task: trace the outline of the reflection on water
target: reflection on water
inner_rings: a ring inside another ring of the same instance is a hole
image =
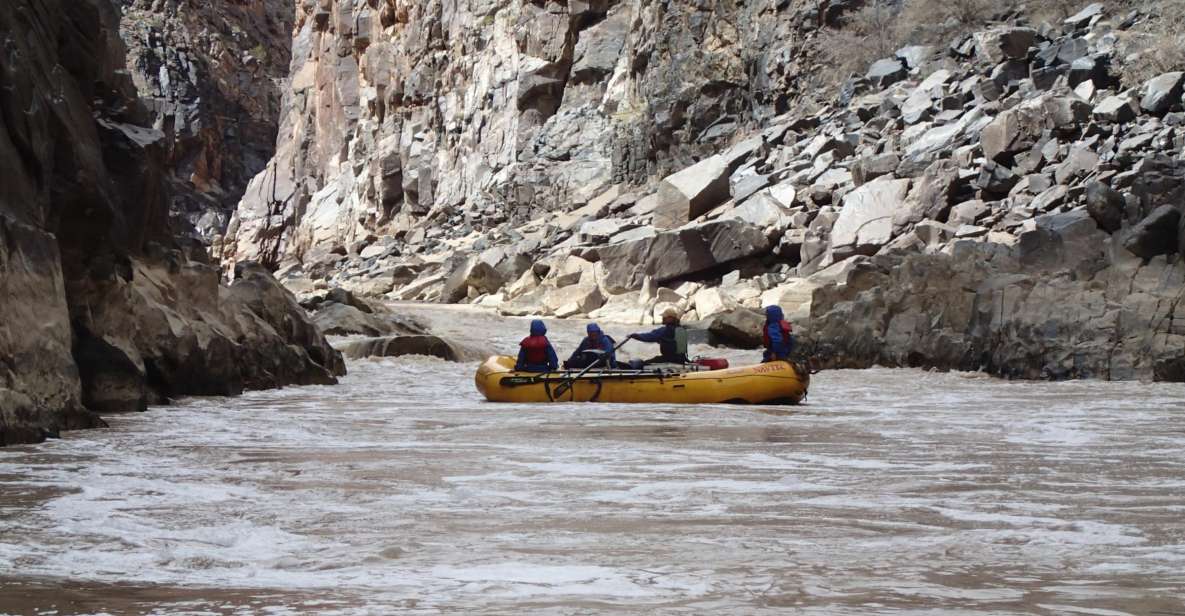
[[[865,614],[1185,614],[1185,387],[1127,383],[1008,383],[971,375],[879,370],[819,374],[807,405],[795,408],[487,404],[472,389],[473,366],[402,357],[354,363],[343,385],[258,392],[234,399],[203,399],[112,419],[112,429],[77,433],[44,445],[0,450],[0,612],[117,613],[506,613],[514,611],[572,614],[611,612]],[[465,341],[496,331],[494,345],[511,350],[527,324],[446,310],[431,314],[436,326]],[[563,350],[573,348],[581,323],[553,325],[552,337]],[[728,352],[735,364],[754,354]]]

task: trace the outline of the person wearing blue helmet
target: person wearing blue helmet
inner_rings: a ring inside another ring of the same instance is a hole
[[[765,350],[763,356],[763,363],[782,360],[788,360],[794,348],[795,344],[791,324],[785,320],[783,310],[778,306],[772,305],[765,308],[766,322],[763,327],[763,339]]]
[[[581,369],[593,366],[612,368],[617,366],[614,350],[616,346],[615,340],[603,332],[596,323],[589,323],[586,328],[586,337],[582,339],[581,343],[564,364],[565,369]]]
[[[548,372],[555,371],[558,367],[558,357],[546,335],[547,329],[542,320],[531,320],[529,336],[520,342],[520,349],[515,367],[515,371],[538,372]]]

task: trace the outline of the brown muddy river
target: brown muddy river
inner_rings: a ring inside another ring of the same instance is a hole
[[[44,445],[0,449],[0,614],[299,614],[509,614],[988,614],[1185,615],[1185,386],[1129,383],[1010,383],[974,375],[887,370],[826,372],[816,376],[805,406],[772,408],[580,405],[526,406],[485,404],[472,387],[474,365],[406,358],[354,362],[342,385],[252,393],[235,399],[197,399],[143,413],[110,418],[111,429],[73,433]],[[442,309],[432,317],[439,329],[507,350],[525,333],[526,323]],[[574,346],[578,323],[552,326],[561,354]],[[735,364],[755,355],[726,352]],[[620,338],[630,328],[606,327]]]

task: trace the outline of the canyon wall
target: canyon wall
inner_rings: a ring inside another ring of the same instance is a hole
[[[1138,43],[1171,48],[1174,2],[985,3],[964,27],[942,3],[905,2],[907,15],[931,4],[943,23],[915,23],[913,30],[954,32],[878,53],[847,81],[820,57],[842,58],[836,33],[870,15],[863,2],[361,2],[322,0],[298,3],[292,66],[276,156],[252,182],[216,251],[228,270],[239,260],[261,260],[299,294],[337,285],[372,297],[480,303],[510,315],[538,314],[647,324],[667,304],[742,344],[761,321],[752,311],[767,303],[782,303],[830,366],[902,365],[976,369],[1017,377],[1185,378],[1182,164],[1185,116],[1179,53],[1149,77],[1121,70],[1144,53]],[[848,39],[852,54],[867,54],[874,31],[862,41]],[[844,82],[835,93],[818,87],[821,78]],[[887,16],[903,3],[884,3]]]
[[[120,6],[104,0],[13,0],[0,4],[0,166],[6,175],[0,185],[0,444],[35,441],[65,429],[100,426],[99,413],[140,410],[173,397],[194,394],[235,394],[241,390],[298,383],[333,383],[345,365],[293,298],[264,269],[243,262],[234,285],[224,286],[204,247],[170,225],[174,139],[155,125],[157,116],[141,99],[127,64],[126,47],[119,36]]]
[[[524,222],[585,203],[617,182],[640,183],[693,161],[743,131],[789,108],[801,61],[795,21],[818,18],[815,13],[791,11],[788,2],[729,3],[613,1],[482,1],[440,2],[324,0],[298,3],[292,70],[275,160],[250,185],[220,251],[227,260],[262,259],[274,264],[311,263],[380,239],[404,252],[432,252],[444,241]]]

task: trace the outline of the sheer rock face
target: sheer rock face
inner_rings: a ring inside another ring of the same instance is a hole
[[[228,0],[194,2],[186,0],[107,0],[119,10],[119,35],[127,48],[126,65],[146,112],[136,122],[162,132],[166,175],[171,191],[170,215],[177,230],[208,242],[222,231],[250,179],[262,170],[274,151],[284,81],[290,63],[294,12],[291,0]]]
[[[275,265],[306,262],[332,246],[347,247],[371,235],[401,236],[421,227],[431,240],[459,237],[507,222],[517,223],[588,201],[612,183],[664,176],[724,142],[741,130],[787,109],[801,43],[794,21],[802,17],[785,2],[718,3],[599,0],[589,2],[464,0],[441,2],[327,0],[297,3],[291,74],[275,158],[249,185],[219,253],[229,265],[241,259],[260,259]]]
[[[169,137],[142,121],[149,116],[124,68],[126,59],[118,34],[119,12],[106,0],[11,0],[0,4],[0,166],[6,174],[0,186],[0,444],[35,441],[62,430],[102,425],[95,412],[135,410],[180,394],[236,393],[244,388],[331,382],[344,368],[292,296],[264,272],[250,272],[232,288],[220,286],[218,269],[206,261],[203,249],[177,237],[169,222]]]

